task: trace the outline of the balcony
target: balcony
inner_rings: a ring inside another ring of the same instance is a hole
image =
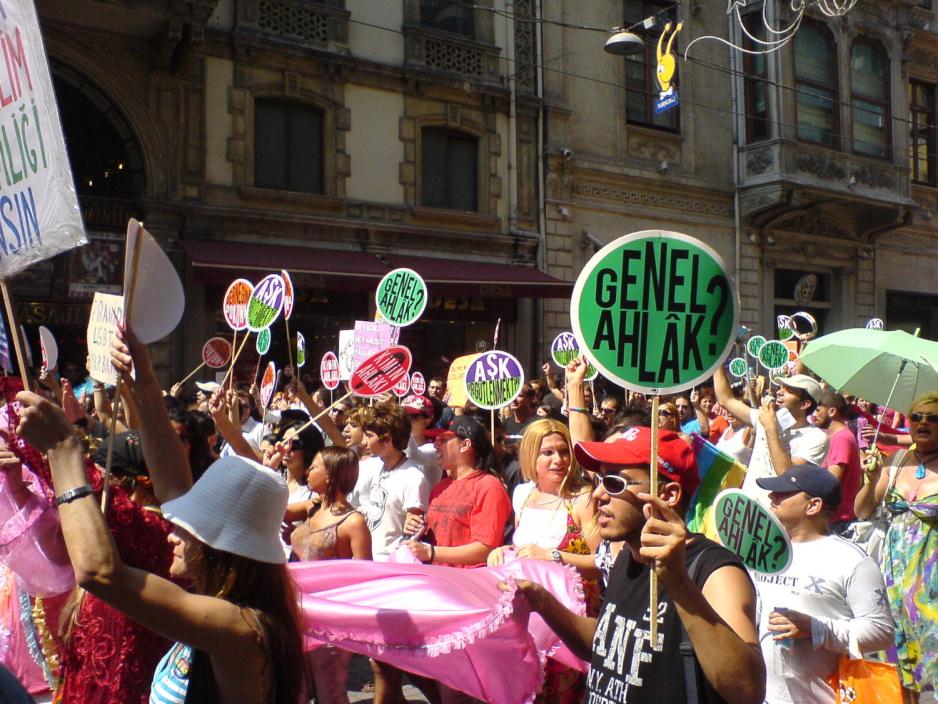
[[[289,49],[304,52],[309,49],[346,53],[345,45],[348,40],[348,21],[351,14],[343,8],[344,3],[339,0],[328,2],[311,2],[304,0],[237,0],[237,15],[235,32],[239,37],[247,39],[256,38],[265,42],[274,41]]]
[[[437,74],[477,83],[500,86],[502,82],[499,72],[500,48],[455,34],[431,30],[416,26],[404,26],[405,44],[405,62],[408,67],[422,69]]]

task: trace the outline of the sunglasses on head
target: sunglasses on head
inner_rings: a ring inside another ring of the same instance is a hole
[[[603,475],[599,482],[606,493],[611,496],[616,496],[621,494],[628,490],[633,486],[644,485],[650,484],[650,480],[636,480],[628,479],[616,474]]]
[[[672,415],[674,414],[669,411],[665,410],[661,410],[660,412],[659,410],[659,416],[664,416],[669,417],[674,416]]]
[[[938,414],[931,413],[925,414],[917,412],[913,412],[909,416],[910,421],[917,423],[925,421],[931,423],[938,423]]]

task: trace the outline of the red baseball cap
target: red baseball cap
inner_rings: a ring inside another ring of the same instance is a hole
[[[415,394],[411,394],[402,401],[401,405],[409,414],[416,415],[423,415],[428,418],[433,418],[434,414],[434,408],[432,403],[427,397]]]
[[[651,428],[635,426],[624,431],[621,438],[611,442],[583,442],[575,444],[574,453],[580,465],[590,471],[598,472],[602,463],[617,465],[649,465],[651,460]],[[667,430],[659,430],[657,463],[659,472],[671,480],[679,483],[687,496],[691,497],[699,486],[700,480],[696,458],[690,446],[677,433]]]

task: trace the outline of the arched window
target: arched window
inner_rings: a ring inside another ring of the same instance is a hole
[[[425,206],[467,211],[478,211],[478,138],[465,133],[438,127],[426,127],[421,130],[421,205]]]
[[[323,112],[305,104],[277,99],[258,98],[255,102],[254,124],[255,128],[255,187],[311,193],[323,193]]]
[[[472,38],[475,34],[473,4],[464,0],[420,0],[420,24],[429,29],[439,30],[461,35]]]
[[[820,23],[805,21],[796,34],[794,44],[797,135],[799,139],[838,148],[838,137],[839,125],[837,103],[837,65],[834,40],[828,29]]]
[[[885,158],[889,156],[890,125],[889,96],[889,61],[885,50],[879,43],[858,39],[851,48],[851,104],[853,125],[852,148],[855,153]]]

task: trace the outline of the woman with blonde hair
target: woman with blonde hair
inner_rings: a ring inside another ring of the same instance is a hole
[[[563,564],[569,562],[565,555],[588,555],[595,552],[600,540],[595,521],[596,508],[592,496],[592,487],[583,474],[574,457],[569,431],[565,424],[551,419],[533,422],[524,432],[519,453],[522,473],[527,481],[516,488],[513,499],[515,518],[514,547],[497,548],[490,553],[488,565],[502,564],[506,559],[522,558],[551,560]],[[548,660],[545,684],[535,702],[577,702],[582,700],[584,679],[581,674],[552,660]],[[597,605],[598,588],[595,582],[584,582],[587,608],[592,615]]]

